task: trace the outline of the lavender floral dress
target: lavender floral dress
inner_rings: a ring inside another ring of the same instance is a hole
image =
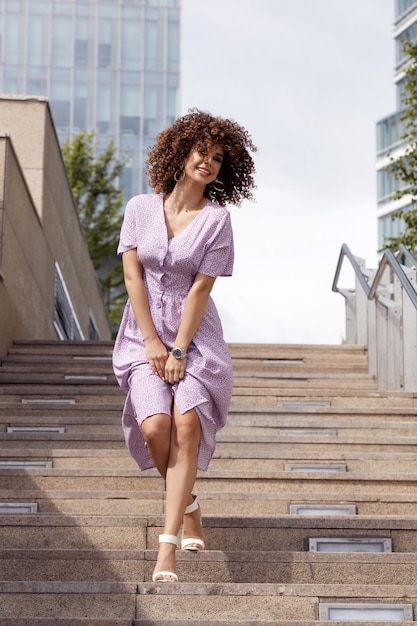
[[[146,356],[142,337],[128,300],[126,306],[113,352],[113,366],[119,384],[127,395],[122,420],[126,443],[131,454],[143,471],[154,466],[148,454],[140,427],[141,421],[154,414],[161,413],[172,414],[173,396],[181,414],[195,407],[201,423],[201,436],[198,455],[198,469],[206,470],[214,451],[217,431],[225,425],[232,392],[232,370],[230,354],[223,338],[222,326],[214,302],[210,296],[201,322],[187,351],[187,363],[184,377],[179,383],[171,384],[165,382],[152,372]],[[231,275],[234,261],[233,238],[229,211],[209,201],[188,226],[168,241],[162,195],[139,195],[128,201],[121,231],[118,255],[135,248],[143,268],[143,276],[155,328],[168,351],[172,349],[181,319],[186,298],[197,272],[213,277]]]

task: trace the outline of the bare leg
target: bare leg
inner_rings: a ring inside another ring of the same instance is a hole
[[[169,455],[166,473],[166,509],[164,534],[177,535],[182,523],[186,506],[192,502],[191,492],[196,479],[197,469],[197,455],[201,432],[199,419],[195,410],[193,409],[182,415],[174,404],[172,420]],[[165,570],[175,572],[175,546],[168,544],[161,544],[155,571]]]
[[[171,435],[171,416],[166,414],[156,414],[143,421],[141,427],[143,435],[147,445],[148,453],[160,474],[165,479],[167,470],[170,447]]]

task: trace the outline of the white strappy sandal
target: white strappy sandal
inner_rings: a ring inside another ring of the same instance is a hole
[[[194,538],[188,537],[190,538],[185,538],[181,540],[181,546],[182,550],[195,551],[205,550],[205,543],[202,539],[198,538]],[[187,506],[184,513],[187,514],[193,513],[195,511],[200,508],[197,500],[197,496],[193,496],[194,500],[191,504]],[[200,521],[201,519],[201,512],[200,514]]]
[[[178,577],[176,573],[169,571],[156,571],[152,576],[152,582],[178,582]],[[168,543],[177,546],[177,536],[173,535],[165,534],[160,534],[159,537],[159,543]]]

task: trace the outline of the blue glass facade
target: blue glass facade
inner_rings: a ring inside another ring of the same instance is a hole
[[[405,131],[405,125],[401,119],[401,114],[399,111],[384,118],[377,123],[376,133],[377,149],[377,154],[380,156],[391,151],[394,146],[399,147],[403,142],[401,138]]]
[[[378,235],[378,247],[383,249],[386,237],[397,237],[401,232],[404,225],[402,221],[397,218],[392,220],[392,212],[399,208],[406,210],[411,208],[405,197],[399,204],[395,199],[395,193],[400,188],[400,184],[387,167],[404,149],[407,145],[402,138],[405,133],[405,124],[401,119],[402,94],[404,86],[404,76],[403,71],[407,61],[403,51],[403,41],[417,41],[417,0],[395,0],[395,23],[394,27],[395,49],[395,81],[397,97],[397,111],[378,122],[376,127],[377,161],[377,195]]]
[[[401,17],[406,13],[407,13],[410,8],[412,8],[415,3],[415,0],[395,0],[395,18],[396,20]]]
[[[60,141],[73,137],[82,130],[95,129],[99,146],[105,146],[111,135],[121,153],[127,147],[130,159],[121,182],[126,198],[139,192],[148,191],[143,166],[148,147],[154,143],[157,133],[171,123],[179,115],[180,59],[180,0],[0,0],[0,91],[9,94],[45,95],[49,99],[55,124]]]

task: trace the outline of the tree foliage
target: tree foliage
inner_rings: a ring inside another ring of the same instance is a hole
[[[403,219],[403,232],[397,237],[390,237],[386,239],[387,247],[394,249],[401,243],[413,251],[417,251],[417,42],[404,41],[403,50],[408,59],[407,65],[405,70],[404,85],[402,96],[402,103],[400,119],[404,123],[405,131],[401,137],[407,144],[405,151],[400,157],[395,158],[391,157],[391,164],[387,167],[393,174],[396,180],[400,182],[400,188],[395,192],[394,199],[398,200],[405,196],[409,196],[411,208],[399,209],[393,212],[392,219]]]
[[[124,301],[122,265],[114,261],[122,220],[121,209],[124,195],[117,185],[127,160],[127,156],[123,154],[121,159],[117,158],[114,143],[111,138],[105,150],[97,153],[97,144],[94,131],[80,133],[72,140],[67,140],[62,146],[62,152],[75,202],[91,259],[99,280],[111,324],[114,329],[119,323]]]

